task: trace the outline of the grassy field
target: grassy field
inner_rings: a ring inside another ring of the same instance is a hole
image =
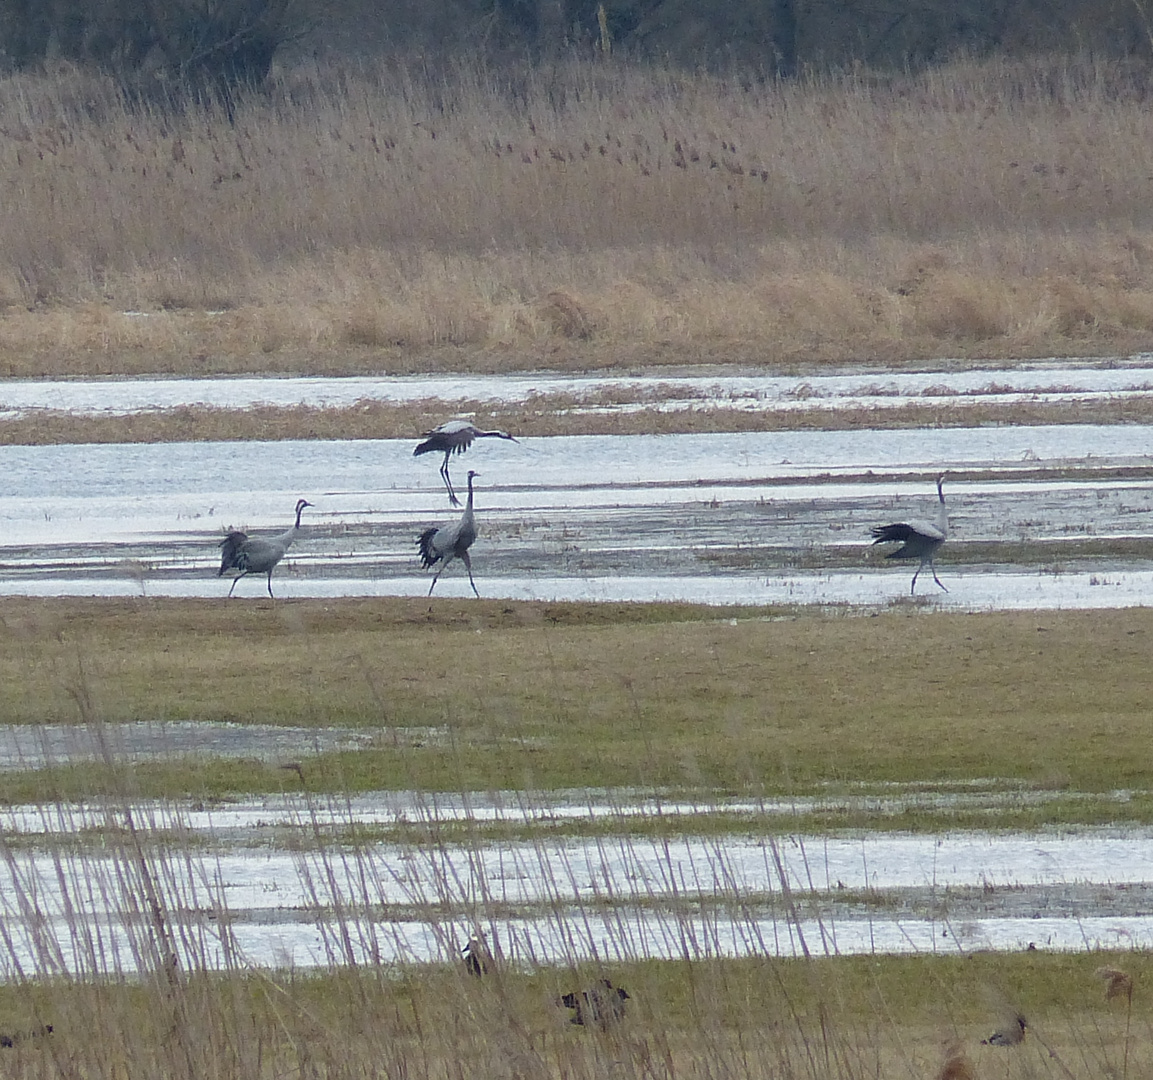
[[[596,972],[508,973],[478,983],[447,969],[394,978],[369,971],[327,976],[196,978],[163,988],[146,985],[100,992],[61,985],[0,996],[5,1032],[31,1032],[50,1022],[54,1032],[22,1041],[7,1052],[9,1075],[156,1076],[346,1076],[677,1077],[742,1076],[755,1080],[800,1077],[1064,1077],[1092,1078],[1148,1075],[1153,1045],[1142,989],[1149,974],[1147,958],[1130,956],[1027,956],[965,959],[901,958],[639,964],[610,972],[631,994],[624,1024],[605,1033],[573,1027],[554,999]],[[1018,1047],[981,1046],[980,1041],[1001,1024],[1008,1000],[1026,1016],[1030,1031]],[[1138,986],[1131,1014],[1125,997],[1107,1002],[1095,968],[1108,963],[1122,965]]]
[[[926,358],[1117,354],[1153,345],[1153,230],[1149,194],[1153,143],[1141,72],[1119,63],[1057,60],[963,62],[915,75],[876,77],[865,71],[766,85],[609,64],[491,73],[465,69],[434,75],[390,68],[286,73],[275,87],[241,105],[234,124],[209,109],[171,116],[128,107],[110,86],[75,71],[0,79],[5,126],[0,165],[6,212],[0,230],[0,374],[302,372],[592,369],[724,361],[786,368],[871,359],[901,366]]]
[[[921,613],[915,606],[871,617],[640,606],[397,600],[292,601],[54,600],[6,600],[0,654],[0,720],[21,723],[205,720],[361,727],[378,733],[372,749],[307,761],[308,783],[316,790],[407,788],[422,790],[660,786],[747,793],[802,793],[868,782],[961,781],[982,777],[1085,792],[1153,788],[1153,766],[1145,749],[1153,682],[1146,659],[1153,618],[1147,610],[987,614]],[[283,788],[297,779],[272,766],[236,763],[139,767],[135,781],[143,792],[202,796]],[[89,793],[112,782],[99,769],[85,767],[47,778],[3,773],[0,794],[14,800]],[[1146,819],[1153,805],[1141,797],[1108,812],[1126,819]],[[1081,810],[1095,821],[1100,807]]]

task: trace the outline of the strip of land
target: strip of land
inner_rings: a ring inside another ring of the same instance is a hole
[[[832,410],[752,412],[722,407],[672,411],[642,407],[619,412],[567,412],[546,401],[495,407],[490,403],[456,403],[452,412],[470,416],[478,426],[510,430],[523,437],[563,435],[623,435],[812,430],[901,429],[1011,425],[1153,423],[1153,397],[1078,403],[955,404],[947,406],[905,405],[899,408],[851,408]],[[400,405],[365,402],[346,408],[264,406],[246,409],[184,407],[118,416],[75,416],[63,411],[39,410],[18,418],[0,420],[0,445],[49,445],[71,443],[141,443],[250,440],[411,438],[445,420],[445,409],[434,404]]]
[[[385,1062],[394,1070],[446,1076],[464,1060],[491,1076],[511,1063],[532,1064],[531,1076],[600,1076],[606,1054],[627,1075],[647,1075],[657,1062],[670,1075],[713,1075],[722,1069],[753,1078],[868,1075],[945,1077],[1059,1075],[1079,1080],[1147,1074],[1153,1054],[1148,1027],[1135,1008],[1151,971],[1147,957],[1133,953],[1048,954],[1038,951],[1009,956],[978,953],[967,957],[882,957],[634,963],[606,969],[600,966],[533,971],[505,970],[481,980],[445,965],[417,972],[375,968],[285,975],[238,970],[223,976],[184,976],[171,987],[123,982],[96,988],[63,980],[6,987],[0,995],[0,1031],[16,1036],[12,1059],[46,1067],[54,1060],[80,1062],[94,1071],[113,1062],[126,1075],[144,1075],[175,1059],[198,1075],[263,1075],[268,1070],[293,1073],[321,1061],[330,1075],[370,1075]],[[607,975],[630,993],[623,1023],[606,1031],[572,1025],[559,997]],[[981,1045],[1019,1013],[1026,1019],[1027,1036],[1019,1046]],[[1096,973],[1102,968],[1126,975],[1137,992],[1106,999],[1109,978]],[[948,1060],[969,1071],[942,1072]]]
[[[373,748],[319,756],[308,763],[308,783],[318,790],[472,790],[601,787],[673,787],[734,792],[799,793],[864,782],[952,781],[994,777],[1083,792],[1153,788],[1153,768],[1145,751],[1153,675],[1146,661],[1153,617],[1148,610],[949,615],[902,611],[863,617],[657,605],[603,605],[397,600],[290,601],[40,600],[5,600],[0,637],[0,721],[26,723],[198,720],[362,727],[380,733]],[[286,788],[284,770],[244,761],[139,766],[130,789],[138,794],[207,796]],[[17,773],[0,778],[1,797],[15,802],[73,798],[114,787],[120,767],[61,769],[50,783]],[[1143,798],[1115,816],[1148,814]],[[1077,815],[1072,802],[1060,805],[1059,820]]]

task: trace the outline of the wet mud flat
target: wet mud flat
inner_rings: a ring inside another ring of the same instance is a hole
[[[473,449],[480,536],[471,554],[483,595],[512,598],[650,600],[763,603],[877,604],[907,596],[912,567],[886,562],[870,542],[869,528],[881,522],[933,516],[932,476],[945,470],[951,535],[939,558],[951,592],[924,587],[941,604],[972,608],[1112,606],[1140,603],[1153,551],[1153,427],[1055,427],[932,431],[809,432],[635,437],[562,437]],[[9,594],[214,596],[228,591],[216,577],[219,540],[227,527],[278,532],[301,494],[313,501],[300,539],[274,575],[280,596],[420,595],[428,578],[418,571],[414,539],[424,526],[455,521],[433,465],[413,460],[408,442],[382,441],[249,444],[250,463],[238,468],[235,445],[225,443],[0,448],[7,497],[1,510],[0,591]],[[437,588],[452,596],[468,583],[450,568]],[[264,595],[264,580],[241,583],[239,595]]]

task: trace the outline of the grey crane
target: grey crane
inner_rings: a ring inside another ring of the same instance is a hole
[[[428,595],[431,596],[439,576],[454,558],[460,558],[465,564],[474,594],[479,597],[472,574],[470,557],[468,551],[477,535],[473,509],[474,498],[473,479],[480,474],[470,470],[467,475],[468,483],[467,507],[458,523],[448,526],[427,528],[417,539],[423,569],[430,569],[440,561],[440,566],[432,580]]]
[[[451,504],[455,506],[461,505],[452,485],[449,473],[449,461],[453,454],[463,454],[476,438],[495,437],[515,442],[519,441],[506,432],[495,430],[482,430],[466,420],[454,419],[441,424],[422,435],[423,441],[414,449],[414,457],[433,452],[443,452],[445,456],[440,471],[448,492]]]
[[[251,573],[267,572],[268,590],[270,597],[274,598],[271,586],[272,571],[284,556],[298,534],[303,509],[314,505],[302,498],[297,501],[294,525],[283,533],[272,538],[250,537],[242,531],[230,531],[220,544],[222,551],[222,561],[218,576],[222,576],[229,568],[241,571],[234,577],[228,596],[232,596],[235,585],[241,578]]]
[[[942,590],[949,592],[937,576],[934,565],[935,553],[947,538],[948,528],[947,510],[942,486],[946,475],[941,473],[936,482],[939,502],[935,521],[913,520],[874,527],[871,531],[875,544],[890,542],[901,542],[902,546],[885,557],[891,559],[919,559],[919,565],[911,584],[911,594],[915,593],[915,585],[918,575],[927,565],[930,569],[934,580]]]
[[[615,986],[606,978],[601,978],[594,984],[584,989],[564,994],[559,1000],[559,1004],[576,1011],[570,1022],[575,1025],[586,1026],[592,1024],[604,1031],[623,1020],[625,1009],[624,1002],[631,999],[625,988]]]

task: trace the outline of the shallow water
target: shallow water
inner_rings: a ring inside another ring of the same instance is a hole
[[[879,952],[964,952],[980,948],[1146,948],[1153,944],[1153,886],[1146,880],[1153,855],[1153,829],[1085,829],[1029,834],[972,833],[794,836],[773,840],[730,835],[709,839],[614,837],[584,840],[546,835],[536,841],[412,846],[383,843],[288,850],[268,831],[272,820],[308,835],[316,826],[314,815],[346,825],[374,809],[368,796],[343,816],[334,802],[311,806],[299,799],[271,800],[246,844],[234,835],[239,807],[214,810],[135,807],[134,824],[184,838],[181,851],[149,855],[148,865],[186,962],[275,965],[450,960],[478,917],[514,963],[555,963],[587,958]],[[14,938],[0,969],[10,971],[13,959],[36,970],[134,970],[139,961],[141,865],[130,850],[117,859],[106,844],[82,849],[69,845],[42,851],[14,849],[0,867],[0,908]],[[126,822],[122,811],[47,809],[21,811],[57,834],[107,824],[117,833]],[[24,924],[18,899],[33,893],[43,917],[35,943]],[[431,801],[409,798],[408,812],[423,813]],[[385,797],[389,813],[399,811],[398,797]],[[588,809],[616,810],[589,797]],[[580,817],[578,805],[559,808]]]
[[[830,953],[1153,947],[1153,830],[795,836],[777,841],[728,833],[711,839],[565,838],[567,823],[653,815],[760,814],[775,818],[844,806],[896,813],[907,807],[990,809],[1057,796],[992,787],[988,790],[875,793],[764,804],[675,802],[623,795],[369,796],[347,801],[275,797],[222,806],[135,806],[136,819],[175,845],[152,854],[184,960],[227,966],[454,960],[476,914],[511,961],[526,964],[618,957]],[[944,547],[938,570],[950,593],[922,580],[923,603],[962,610],[1118,606],[1145,603],[1153,588],[1153,566],[1133,555],[1133,541],[1153,540],[1153,427],[1075,426],[546,439],[477,444],[453,469],[477,468],[481,536],[472,552],[483,596],[880,606],[907,602],[911,568],[875,561],[869,526],[932,512],[931,475],[943,468],[962,474],[948,483],[952,543],[1020,545],[1012,563],[957,563]],[[421,526],[453,520],[432,457],[413,461],[411,441],[381,441],[0,448],[0,595],[217,595],[228,588],[215,574],[222,529],[282,530],[299,495],[313,500],[305,535],[273,577],[278,596],[423,595],[428,581],[415,567],[413,538]],[[854,373],[812,379],[232,380],[3,385],[0,408],[123,412],[204,401],[226,408],[265,403],[337,405],[376,396],[381,400],[524,400],[542,394],[571,394],[570,409],[632,407],[777,409],[1146,395],[1153,383],[1147,357],[1136,366],[900,374]],[[14,934],[0,971],[136,971],[142,964],[138,867],[99,845],[56,845],[57,834],[123,829],[123,809],[48,806],[0,809],[0,829],[21,841],[0,866],[0,908]],[[107,732],[116,754],[139,760],[201,752],[282,762],[335,746],[361,746],[371,733],[167,724],[126,726]],[[350,825],[472,820],[548,824],[544,840],[419,848],[380,842],[355,850],[330,841]],[[25,768],[102,753],[85,728],[0,729],[0,768]],[[17,900],[31,889],[48,918],[39,937],[27,931]],[[1062,544],[1100,540],[1100,555],[1060,558]],[[444,596],[469,594],[457,566],[436,587]],[[799,907],[796,920],[784,916],[782,876]],[[436,739],[438,732],[389,730],[378,737]],[[238,584],[239,595],[264,597],[263,578]],[[425,919],[430,902],[450,914]],[[345,939],[334,913],[347,911]]]
[[[1015,783],[986,780],[967,783],[945,790],[933,785],[880,785],[867,791],[770,799],[688,798],[681,792],[582,789],[573,791],[471,793],[389,791],[343,796],[339,800],[284,794],[174,807],[148,802],[131,804],[133,812],[164,829],[177,828],[183,834],[232,843],[257,837],[271,842],[278,832],[300,828],[306,820],[309,829],[331,831],[353,826],[383,826],[472,822],[554,827],[571,822],[735,815],[773,820],[782,828],[800,815],[843,812],[897,816],[910,811],[967,812],[1041,806],[1054,800],[1077,800],[1077,792],[1032,789]],[[160,748],[155,734],[160,725],[109,725],[115,739],[129,747],[134,759],[176,759],[192,752],[234,757],[248,753],[252,740],[232,725],[206,723],[170,725],[192,739]],[[107,824],[107,809],[96,804],[45,805],[0,807],[0,827],[5,833],[29,836],[73,833]],[[390,728],[375,737],[390,745],[447,743],[452,736],[446,728]],[[288,728],[261,759],[279,763],[277,753],[298,750],[306,732]],[[1097,802],[1129,802],[1135,792],[1122,790],[1085,796]],[[63,750],[50,758],[54,762],[83,760],[88,751],[83,745],[78,756],[62,738]],[[5,765],[29,767],[36,763],[9,757]],[[344,740],[336,729],[321,729],[318,735]],[[134,729],[150,728],[146,739]],[[252,725],[261,735],[269,729]]]
[[[877,523],[932,515],[931,474],[951,468],[960,478],[947,483],[952,534],[939,559],[945,594],[926,576],[917,589],[929,602],[956,609],[1111,607],[1145,603],[1151,566],[1134,555],[1133,541],[1153,540],[1153,428],[1142,426],[1070,426],[921,431],[781,432],[712,435],[556,437],[475,446],[463,462],[480,470],[476,496],[480,536],[472,552],[478,588],[490,598],[686,600],[708,603],[886,604],[907,598],[913,568],[884,562],[869,542],[869,528]],[[455,521],[432,459],[413,459],[411,441],[374,441],[0,447],[0,594],[225,596],[228,585],[216,577],[219,540],[228,526],[268,532],[283,530],[299,495],[310,499],[302,536],[273,577],[277,596],[421,595],[430,579],[417,568],[414,537],[425,525]],[[956,542],[1011,545],[1012,563],[955,564]],[[463,596],[469,587],[459,565],[449,568],[436,590]],[[1102,541],[1093,557],[1063,554],[1071,541]],[[265,596],[265,581],[254,577],[236,587],[239,596]]]
[[[594,959],[609,963],[650,958],[697,960],[712,957],[895,954],[963,955],[981,950],[1018,951],[1033,947],[1051,951],[1146,950],[1153,944],[1153,920],[1147,917],[995,918],[964,922],[954,929],[947,920],[848,917],[791,921],[774,917],[733,919],[604,909],[551,918],[484,920],[489,942],[499,942],[503,960],[517,967],[571,966]],[[460,962],[460,948],[473,932],[467,919],[448,925],[409,920],[346,923],[306,915],[267,922],[225,923],[206,917],[179,924],[174,946],[183,967],[240,970],[260,967],[285,970],[346,965]],[[11,955],[0,957],[0,977],[14,979],[18,962],[23,974],[71,972],[81,976],[130,974],[148,966],[140,932],[115,922],[74,936],[63,919],[50,920],[37,947],[17,933]]]
[[[174,759],[199,756],[238,757],[277,763],[304,755],[360,748],[374,741],[371,733],[329,727],[298,728],[261,724],[186,722],[138,722],[91,727],[82,725],[0,725],[0,770],[38,769],[53,765],[105,759],[136,761]],[[17,828],[10,820],[3,827]]]
[[[1146,354],[1097,363],[1043,361],[1007,369],[945,367],[940,370],[912,372],[854,369],[829,374],[777,375],[698,375],[568,376],[546,373],[506,376],[305,377],[272,378],[45,380],[0,380],[0,420],[45,410],[65,411],[78,416],[131,414],[194,406],[240,410],[257,406],[339,408],[366,401],[396,404],[437,403],[448,413],[467,402],[505,405],[556,398],[564,412],[612,411],[651,408],[666,410],[736,409],[742,411],[804,411],[855,408],[896,408],[907,404],[936,405],[1082,402],[1142,396],[1153,390],[1153,369]]]

